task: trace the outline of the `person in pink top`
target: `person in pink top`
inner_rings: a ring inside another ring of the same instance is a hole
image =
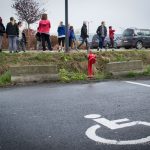
[[[48,48],[51,52],[52,50],[50,38],[50,32],[51,24],[49,20],[48,19],[47,14],[43,14],[40,22],[39,23],[39,27],[38,28],[41,35],[42,44],[43,50],[44,52],[46,49],[45,42],[47,42],[48,46]]]

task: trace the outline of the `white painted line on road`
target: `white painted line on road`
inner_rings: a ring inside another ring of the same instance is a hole
[[[137,82],[125,81],[127,83],[137,85],[148,87],[150,87],[150,85],[148,84],[139,83]]]

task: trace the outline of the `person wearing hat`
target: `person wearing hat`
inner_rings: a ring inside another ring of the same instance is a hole
[[[2,18],[0,16],[0,52],[2,52],[2,45],[3,35],[5,32],[5,28],[2,21]]]

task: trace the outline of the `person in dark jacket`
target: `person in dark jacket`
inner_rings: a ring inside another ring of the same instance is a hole
[[[101,23],[101,27],[100,25],[97,30],[97,34],[99,37],[99,44],[98,51],[100,47],[101,51],[104,46],[104,42],[107,35],[107,29],[105,25],[105,23],[103,20]]]
[[[3,35],[5,32],[5,28],[2,21],[2,18],[0,16],[0,52],[2,52],[2,45]]]
[[[89,48],[88,37],[90,36],[88,35],[87,31],[88,33],[87,28],[86,22],[83,22],[83,25],[81,29],[81,35],[82,41],[80,45],[79,44],[78,49],[85,43],[86,43],[87,51]]]
[[[113,51],[114,49],[114,38],[115,30],[112,29],[112,26],[109,26],[109,35],[110,41],[112,48]]]
[[[39,50],[41,49],[41,35],[39,31],[39,28],[37,28],[37,32],[35,36],[36,37],[36,41],[37,45],[36,43],[36,49]]]
[[[77,49],[76,46],[76,39],[73,26],[70,26],[69,31],[69,47],[72,48],[73,48],[73,44],[74,46],[74,48]]]
[[[59,47],[59,51],[64,49],[65,35],[65,24],[64,26],[62,21],[61,21],[59,26],[58,27],[57,31],[58,33],[58,41]]]
[[[6,29],[6,33],[8,37],[9,43],[9,49],[10,53],[15,52],[17,52],[17,38],[19,34],[19,31],[18,26],[15,22],[14,18],[12,17],[11,16],[10,21],[7,25]]]

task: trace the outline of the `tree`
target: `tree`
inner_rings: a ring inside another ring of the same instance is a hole
[[[13,7],[16,11],[16,15],[17,15],[19,20],[24,21],[28,24],[28,29],[30,28],[30,24],[32,24],[39,20],[41,16],[45,11],[44,9],[41,9],[41,7],[39,3],[35,0],[14,0],[14,4],[12,5],[12,9]]]

